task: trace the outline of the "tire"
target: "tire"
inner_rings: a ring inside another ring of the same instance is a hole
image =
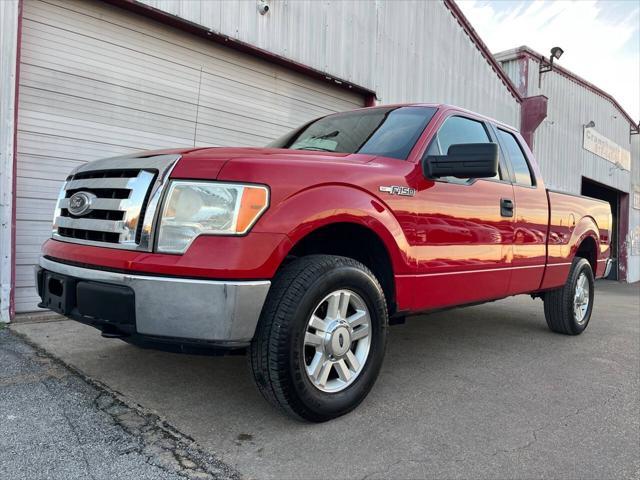
[[[388,315],[383,291],[376,277],[362,264],[350,258],[325,255],[309,255],[295,260],[281,269],[275,277],[261,314],[250,349],[250,366],[255,382],[265,399],[292,417],[313,422],[323,422],[348,413],[361,403],[373,386],[381,368],[386,346]]]
[[[593,308],[594,292],[594,275],[590,264],[586,259],[579,257],[574,257],[566,283],[563,287],[546,293],[544,297],[544,308],[545,316],[548,326],[553,332],[571,335],[581,334],[586,328],[590,320]],[[583,292],[586,285],[588,292]]]

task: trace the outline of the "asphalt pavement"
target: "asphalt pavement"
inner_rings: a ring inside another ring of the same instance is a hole
[[[133,479],[140,480],[234,479],[239,477],[237,473],[198,447],[193,440],[179,432],[162,419],[138,405],[130,404],[116,393],[71,369],[44,352],[26,343],[4,328],[0,333],[0,397],[2,406],[0,412],[0,478],[4,480],[18,480],[40,479],[53,480],[88,479],[99,480]]]
[[[378,382],[364,403],[351,414],[320,425],[292,421],[266,404],[252,383],[244,357],[201,357],[142,350],[117,340],[101,338],[98,331],[71,321],[17,324],[0,337],[2,356],[0,435],[0,478],[31,478],[29,467],[19,470],[21,462],[53,469],[65,478],[82,478],[88,462],[96,478],[103,478],[101,467],[122,476],[130,467],[130,478],[174,478],[160,475],[184,475],[180,468],[160,470],[155,455],[144,455],[145,447],[129,450],[117,447],[129,441],[107,441],[120,423],[96,404],[94,397],[104,395],[133,409],[147,423],[163,425],[191,447],[200,474],[272,479],[563,478],[597,479],[640,478],[640,286],[598,281],[593,319],[585,333],[575,337],[552,334],[545,325],[541,301],[522,296],[487,304],[412,318],[404,325],[391,327],[386,359]],[[73,395],[62,386],[48,389],[35,380],[27,384],[5,379],[26,374],[5,366],[26,361],[15,349],[30,349],[16,335],[34,344],[65,364],[50,360],[65,375],[48,374],[43,381],[55,385],[69,383]],[[93,426],[87,439],[99,445],[97,455],[93,446],[75,440],[65,416],[86,417]],[[63,449],[51,444],[56,429],[72,446]],[[140,431],[123,430],[137,442],[146,445]],[[38,400],[33,402],[31,388],[37,388]]]

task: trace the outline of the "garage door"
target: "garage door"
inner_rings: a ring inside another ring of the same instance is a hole
[[[36,311],[37,298],[33,278],[33,265],[37,262],[40,245],[50,236],[52,215],[59,187],[71,168],[90,160],[147,149],[199,146],[259,146],[314,117],[364,105],[361,96],[166,26],[154,21],[99,2],[74,0],[26,0],[24,4],[18,126],[16,311]]]

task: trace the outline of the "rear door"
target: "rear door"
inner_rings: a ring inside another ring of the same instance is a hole
[[[514,230],[512,270],[508,294],[528,293],[540,288],[546,261],[546,247],[548,223],[548,201],[545,188],[537,180],[519,136],[501,127],[493,127],[503,153],[507,159],[513,181],[514,199]]]

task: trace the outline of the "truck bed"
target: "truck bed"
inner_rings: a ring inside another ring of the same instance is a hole
[[[585,242],[593,241],[596,245],[597,257],[590,259],[596,278],[600,278],[604,273],[606,261],[609,255],[611,236],[612,221],[609,204],[605,201],[579,195],[547,189],[547,194],[549,201],[549,228],[547,254],[547,266],[543,282],[543,288],[548,289],[561,286],[566,280],[575,250]],[[599,239],[588,233],[593,228],[599,232]]]

